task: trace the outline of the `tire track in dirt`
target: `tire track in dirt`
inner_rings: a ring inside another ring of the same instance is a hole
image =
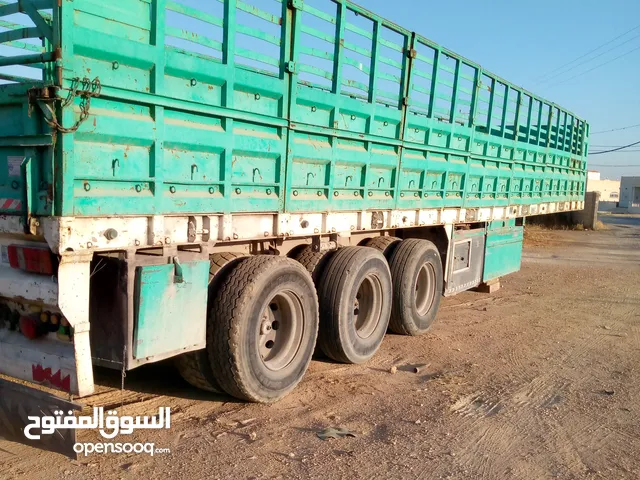
[[[464,468],[478,467],[477,478],[490,479],[499,478],[507,474],[505,470],[509,464],[512,474],[518,470],[518,462],[501,460],[509,457],[530,445],[532,433],[542,430],[546,424],[545,418],[549,416],[550,409],[564,403],[572,385],[567,379],[558,378],[558,371],[551,370],[535,376],[532,380],[518,383],[520,386],[495,398],[490,399],[485,393],[480,391],[460,397],[451,404],[450,410],[463,418],[455,432],[468,437],[457,447],[463,452],[460,461]],[[559,366],[580,364],[598,351],[602,351],[606,339],[590,332],[566,347],[566,351],[557,362]],[[544,441],[551,451],[561,452],[554,455],[559,464],[567,464],[572,475],[580,475],[587,470],[576,451],[563,451],[556,435]],[[527,370],[518,348],[512,348],[507,355],[508,363],[516,378]],[[543,470],[532,476],[530,465],[522,466],[522,473],[527,472],[526,478],[544,477]],[[484,451],[484,457],[479,465],[476,457]]]
[[[561,402],[563,394],[569,387],[569,382],[559,382],[547,373],[534,378],[532,381],[524,385],[512,395],[511,401],[517,408],[525,408],[529,407],[536,408],[549,408]]]
[[[516,347],[510,348],[506,356],[507,365],[512,373],[516,378],[526,375],[528,367],[525,363],[525,356],[523,350],[521,346],[517,345]]]
[[[549,432],[545,437],[544,441],[548,449],[553,451],[558,461],[566,470],[563,475],[569,474],[576,478],[584,478],[595,473],[608,463],[609,459],[614,457],[617,452],[611,448],[616,434],[602,425],[600,419],[596,420],[592,418],[568,418],[561,416],[560,418],[552,417],[547,417],[543,419],[545,430]]]
[[[542,375],[523,385],[512,394],[507,394],[490,401],[484,393],[478,392],[460,397],[451,405],[450,410],[461,417],[454,434],[461,438],[455,449],[459,452],[461,468],[468,471],[473,471],[473,478],[492,480],[509,476],[520,478],[547,478],[548,472],[541,468],[534,468],[534,464],[528,460],[524,452],[534,452],[541,445],[536,433],[544,430],[545,418],[549,416],[552,407],[562,402],[562,395],[568,386],[568,382],[557,382],[549,375]],[[545,439],[544,443],[549,446],[550,451],[555,452],[558,448],[557,442]],[[579,464],[570,456],[573,471],[580,471]],[[440,473],[446,473],[444,468]]]
[[[543,478],[545,470],[533,468],[522,457],[522,453],[530,449],[531,440],[531,432],[536,431],[529,428],[521,428],[520,424],[522,420],[518,412],[502,410],[510,407],[495,401],[483,401],[483,396],[476,393],[462,397],[452,404],[451,411],[462,416],[453,434],[458,438],[453,450],[465,478],[493,480],[508,477],[520,468],[527,471],[527,478]],[[447,469],[443,466],[434,472],[444,476]]]

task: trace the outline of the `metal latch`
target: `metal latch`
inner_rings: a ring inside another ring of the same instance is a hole
[[[183,272],[182,266],[181,265],[177,256],[173,256],[174,270],[174,283],[184,283]]]
[[[297,9],[302,10],[304,7],[304,0],[289,0],[289,7],[293,9]]]
[[[285,69],[288,73],[293,74],[297,73],[297,67],[296,62],[292,61],[287,61],[285,67]]]

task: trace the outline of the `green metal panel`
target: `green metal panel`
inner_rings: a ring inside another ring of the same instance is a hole
[[[100,79],[100,97],[92,98],[88,118],[76,130],[56,135],[55,156],[50,147],[32,144],[51,132],[38,108],[30,118],[26,98],[15,99],[15,86],[0,85],[1,126],[19,115],[23,125],[16,131],[0,131],[0,177],[9,157],[20,155],[31,159],[31,181],[4,188],[6,198],[30,195],[29,210],[41,214],[80,215],[328,211],[450,206],[475,207],[583,200],[589,126],[574,115],[486,71],[473,62],[345,0],[222,0],[196,3],[184,0],[60,0],[26,0],[25,22],[15,21],[15,3],[0,2],[0,25],[10,30],[0,33],[0,42],[22,48],[24,54],[0,58],[0,65],[16,64],[38,72],[36,78],[62,86],[56,110],[62,126],[71,127],[78,121],[84,100],[81,92],[60,106],[81,79]],[[41,46],[17,39],[16,35],[45,38]],[[28,85],[22,76],[0,77]]]
[[[209,267],[209,261],[194,261],[176,265],[170,264],[154,266],[136,267],[136,282],[134,338],[134,358],[142,358],[180,351],[189,347],[204,345],[206,329],[206,313]]]
[[[368,208],[387,209],[393,208],[396,184],[399,143],[395,145],[364,140],[358,136],[339,136],[322,133],[310,133],[292,130],[290,134],[289,163],[289,196],[286,207],[291,211],[363,210]]]
[[[49,2],[41,0],[27,0],[22,2],[21,15],[17,15],[19,6],[14,2],[0,1],[0,26],[4,31],[0,33],[0,67],[4,67],[0,73],[0,83],[17,82],[12,84],[0,85],[0,161],[0,214],[25,214],[50,215],[53,207],[52,152],[53,140],[48,130],[43,128],[41,117],[29,110],[28,91],[51,81],[53,69],[53,51],[59,43],[58,31],[50,26],[59,20],[57,8],[51,13],[37,11],[51,6]]]
[[[405,92],[405,84],[408,77],[409,61],[407,53],[410,49],[411,33],[354,5],[341,1],[324,1],[319,9],[303,2],[294,11],[293,63],[290,120],[296,124],[311,125],[399,140],[402,135]]]
[[[483,278],[484,282],[518,271],[521,265],[523,238],[523,226],[515,226],[515,219],[504,221],[496,221],[490,222],[487,232],[486,243]]]
[[[151,108],[128,102],[115,102],[98,98],[91,104],[101,111],[94,124],[85,124],[76,132],[72,153],[74,173],[73,215],[94,215],[106,212],[118,214],[200,212],[277,211],[283,208],[283,191],[287,130],[281,127],[235,120],[231,122],[223,117],[183,111],[173,108],[163,108],[161,117]]]
[[[462,204],[465,190],[466,174],[469,168],[469,157],[452,153],[442,153],[404,148],[402,153],[401,172],[399,176],[399,196],[397,204],[401,208],[412,208],[419,206],[423,208],[448,207],[456,207]]]
[[[51,135],[43,132],[40,115],[30,114],[27,93],[29,88],[41,85],[37,82],[31,81],[23,83],[3,86],[5,95],[0,95],[0,213],[26,215],[28,209],[31,214],[51,215],[53,202],[52,169],[52,150],[53,140]]]
[[[102,85],[102,96],[92,102],[93,118],[79,128],[67,154],[73,161],[73,188],[63,200],[61,215],[82,215],[154,213],[282,211],[284,207],[284,178],[287,138],[286,120],[289,82],[283,66],[287,39],[286,6],[274,1],[270,14],[263,2],[213,2],[198,9],[170,0],[130,0],[109,5],[93,0],[66,2],[62,11],[74,13],[66,19],[70,24],[63,32],[64,40],[72,45],[73,57],[66,63],[70,68],[65,84],[75,77],[98,76]],[[249,16],[266,31],[245,26]],[[115,17],[124,25],[121,29],[110,27]],[[136,201],[121,203],[122,196]],[[184,30],[190,24],[193,31]]]

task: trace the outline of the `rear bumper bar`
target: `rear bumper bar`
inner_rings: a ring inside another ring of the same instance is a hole
[[[9,299],[20,299],[39,304],[53,306],[57,306],[58,300],[58,285],[54,278],[48,276],[31,274],[18,270],[6,267],[4,264],[0,267],[0,296]]]

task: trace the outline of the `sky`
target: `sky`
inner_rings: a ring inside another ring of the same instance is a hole
[[[437,1],[427,0],[358,0],[360,5],[390,20],[480,64],[486,69],[567,109],[589,122],[592,133],[640,124],[640,28],[572,64],[570,62],[622,34],[640,25],[640,0],[543,0],[531,1],[495,0],[485,1],[457,0]],[[589,156],[589,169],[601,171],[603,178],[617,179],[622,175],[640,175],[640,144],[633,151]],[[603,134],[593,134],[590,139],[591,152],[629,144],[640,140],[640,127]],[[589,73],[584,72],[635,49],[634,52]],[[637,165],[633,167],[608,167],[599,165]]]
[[[599,132],[640,124],[640,0],[539,0],[535,2],[506,0],[449,0],[436,2],[432,0],[355,0],[363,7],[468,58],[493,73],[571,111],[589,122],[591,127],[590,149],[592,153],[640,141],[640,127],[605,133]],[[601,171],[603,178],[618,178],[622,175],[640,175],[640,145],[623,152],[588,156],[589,169]],[[215,0],[179,0],[179,2],[202,10],[219,17],[223,6]],[[272,0],[245,0],[268,11],[278,11],[277,3]],[[209,37],[222,41],[221,30]],[[213,33],[209,25],[198,33],[204,34]],[[604,46],[608,42],[635,28],[632,32]],[[22,70],[12,69],[12,73],[22,74]],[[196,22],[189,20],[197,33]]]

